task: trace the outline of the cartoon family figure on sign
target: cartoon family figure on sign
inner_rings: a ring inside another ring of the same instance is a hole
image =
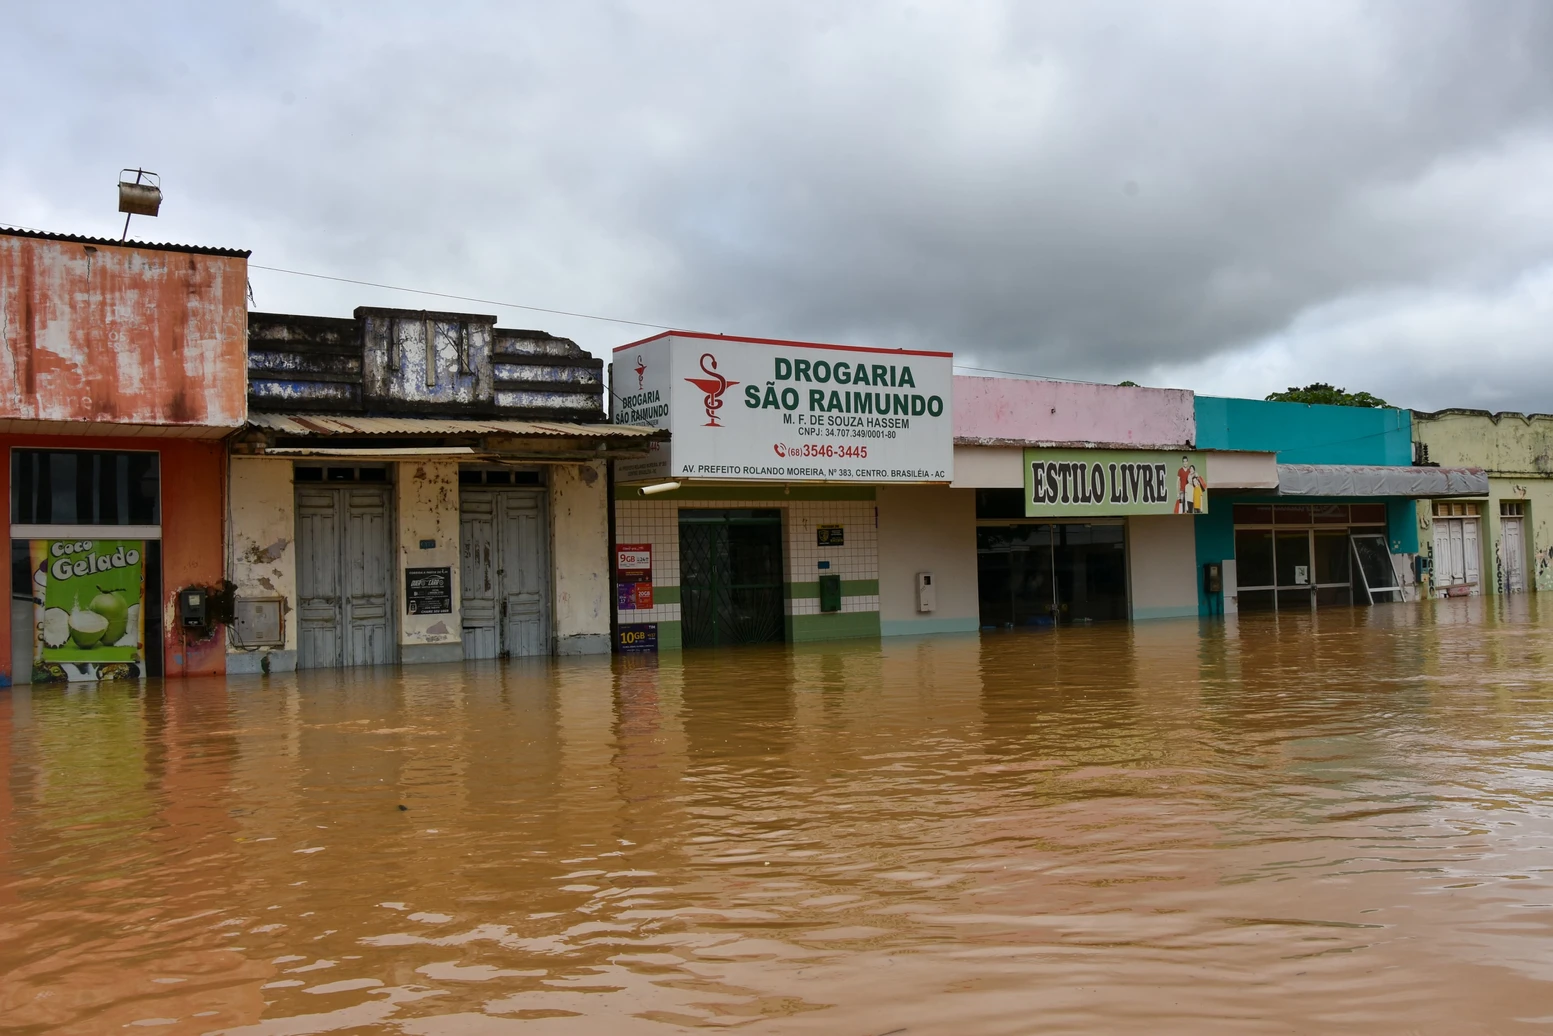
[[[1207,487],[1205,479],[1197,470],[1188,456],[1183,456],[1181,466],[1177,471],[1178,492],[1174,507],[1174,514],[1194,514],[1203,513]]]

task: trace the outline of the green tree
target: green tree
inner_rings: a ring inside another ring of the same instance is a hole
[[[1274,401],[1373,408],[1390,406],[1386,401],[1367,392],[1352,393],[1326,383],[1316,382],[1302,388],[1290,386],[1286,391],[1271,393],[1264,398],[1269,401]]]

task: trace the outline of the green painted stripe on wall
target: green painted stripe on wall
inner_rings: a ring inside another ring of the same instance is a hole
[[[980,630],[980,621],[978,617],[937,618],[916,620],[885,620],[881,622],[881,636],[902,636],[976,632]]]
[[[616,485],[615,499],[623,501],[683,501],[688,502],[746,500],[781,502],[788,501],[871,501],[876,498],[874,486],[827,485],[811,486],[794,485],[785,489],[780,485],[751,484],[732,486],[690,486],[644,498],[639,494],[639,487]]]
[[[878,611],[868,612],[843,612],[788,616],[787,621],[788,642],[795,643],[850,639],[878,639],[880,635],[880,621]]]
[[[682,650],[682,633],[680,620],[662,621],[658,623],[658,647],[660,652]]]
[[[872,580],[841,580],[841,592],[843,597],[877,595],[879,591],[878,579]],[[820,597],[818,580],[810,582],[797,582],[785,584],[785,595],[787,600],[802,599],[816,599]]]
[[[654,584],[653,591],[653,601],[655,605],[669,605],[681,603],[681,587],[677,585],[666,585]]]

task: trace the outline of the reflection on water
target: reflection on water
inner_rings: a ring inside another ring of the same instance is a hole
[[[628,1034],[731,1028],[770,1033],[1296,1032],[1532,1032],[1553,1022],[1553,656],[1553,618],[1520,601],[1459,600],[1209,624],[1162,622],[846,645],[731,650],[658,660],[570,661],[0,693],[0,1032]]]

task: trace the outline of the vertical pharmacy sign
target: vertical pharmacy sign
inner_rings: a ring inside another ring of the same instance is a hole
[[[30,540],[36,622],[34,665],[36,679],[84,681],[144,676],[143,598],[144,594],[144,540]]]

